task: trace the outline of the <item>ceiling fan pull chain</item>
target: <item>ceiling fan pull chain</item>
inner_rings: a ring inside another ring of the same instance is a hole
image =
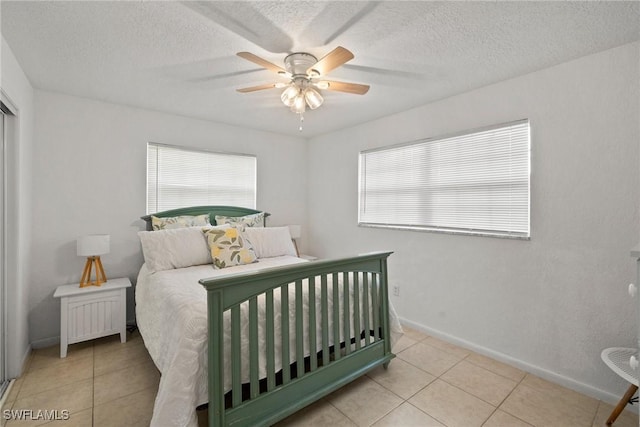
[[[299,131],[302,132],[303,128],[303,126],[304,118],[302,113],[298,113],[300,114],[300,122]]]

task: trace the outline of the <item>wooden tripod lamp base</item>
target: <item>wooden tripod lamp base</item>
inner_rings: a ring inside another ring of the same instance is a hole
[[[99,256],[91,256],[87,258],[87,259],[82,276],[79,287],[99,286],[107,281],[101,261]],[[95,268],[96,280],[94,281],[91,280],[92,272]]]
[[[99,286],[107,281],[101,261],[100,255],[109,253],[110,239],[110,235],[89,235],[77,239],[77,256],[88,256],[79,285],[80,288],[91,286]],[[92,271],[95,271],[96,280],[92,282]]]

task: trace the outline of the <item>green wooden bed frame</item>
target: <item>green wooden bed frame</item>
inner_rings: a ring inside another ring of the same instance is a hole
[[[208,383],[209,397],[208,414],[210,427],[231,426],[267,426],[281,420],[354,380],[380,365],[386,366],[395,356],[391,351],[387,273],[387,259],[392,252],[378,252],[351,257],[303,263],[200,280],[207,292],[208,316]],[[214,206],[201,206],[162,212],[154,215],[160,217],[209,213],[211,222],[215,223],[215,215],[240,216],[261,212],[252,209]],[[240,329],[241,307],[248,307],[249,339],[249,384],[241,384],[241,333]],[[258,297],[265,300],[266,378],[259,379],[258,321]],[[281,354],[283,369],[276,371],[274,358],[275,334],[274,292],[280,288],[281,302],[280,326],[282,343]],[[224,330],[223,315],[230,310],[232,372],[224,372]],[[303,292],[308,292],[308,300],[320,301],[321,310],[317,312],[315,304],[309,304],[308,312],[304,316],[302,307]],[[316,346],[316,328],[307,328],[308,341],[303,342],[304,328],[309,325],[319,325],[321,329],[321,349]],[[232,390],[224,395],[224,375],[231,375]],[[295,304],[295,320],[290,324],[289,303]],[[330,342],[330,331],[332,337],[351,337],[343,342]],[[290,302],[289,287],[295,290],[295,298]],[[333,303],[329,309],[328,292],[332,292]],[[295,352],[295,363],[289,360],[290,350]],[[305,357],[304,344],[309,346],[309,356]],[[333,319],[333,330],[329,331],[329,318]],[[144,218],[150,225],[151,214]],[[316,296],[316,284],[321,291]],[[294,340],[294,345],[290,348],[290,339]]]

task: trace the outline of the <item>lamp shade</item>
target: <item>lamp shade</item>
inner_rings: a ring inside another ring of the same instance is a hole
[[[306,108],[306,104],[304,95],[301,93],[294,98],[293,103],[290,108],[292,112],[299,114],[300,114],[304,113]]]
[[[288,226],[290,233],[292,239],[297,239],[301,237],[301,226],[299,225],[290,225]]]
[[[299,92],[299,90],[296,86],[292,85],[290,85],[285,89],[281,95],[281,99],[284,104],[290,108],[293,104],[295,99]]]
[[[110,249],[110,235],[87,235],[77,239],[77,256],[97,256],[109,253]]]
[[[310,87],[306,90],[305,95],[305,99],[308,105],[312,110],[317,108],[322,105],[323,101],[323,97],[320,95],[321,94],[312,88]]]

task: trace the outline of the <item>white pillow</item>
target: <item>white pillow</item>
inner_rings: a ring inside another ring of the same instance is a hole
[[[138,232],[142,247],[145,262],[150,272],[153,272],[205,264],[211,264],[212,260],[206,238],[202,227],[189,227],[185,228],[169,229],[154,231],[142,231]]]
[[[292,240],[288,227],[246,227],[244,231],[247,238],[251,243],[258,258],[266,258],[286,255],[297,256],[295,247]]]

